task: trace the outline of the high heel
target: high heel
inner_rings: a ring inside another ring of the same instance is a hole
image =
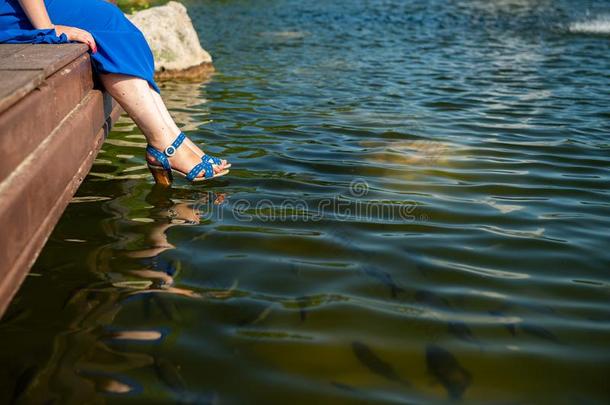
[[[171,172],[166,171],[163,167],[159,167],[155,166],[149,164],[148,167],[150,171],[153,176],[155,183],[164,186],[170,186],[173,180],[173,176],[172,176]]]
[[[158,150],[151,145],[147,145],[146,151],[156,159],[162,165],[158,165],[148,162],[148,167],[152,174],[156,183],[167,186],[171,185],[174,174],[187,179],[188,181],[195,182],[203,181],[218,177],[223,176],[230,171],[224,169],[222,172],[214,174],[213,164],[220,159],[211,157],[205,154],[200,163],[194,166],[188,173],[172,168],[168,158],[174,156],[177,150],[182,144],[186,137],[184,133],[180,133],[172,143],[172,144],[162,151]],[[205,177],[197,177],[203,171]]]

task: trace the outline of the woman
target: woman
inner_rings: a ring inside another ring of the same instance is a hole
[[[0,0],[0,42],[15,43],[59,43],[71,41],[81,42],[89,46],[93,66],[106,89],[135,122],[147,138],[146,160],[156,182],[169,185],[173,179],[172,172],[192,181],[201,181],[226,174],[230,166],[226,161],[205,154],[177,128],[159,94],[159,89],[154,80],[154,60],[150,49],[142,34],[124,15],[116,6],[103,0]]]

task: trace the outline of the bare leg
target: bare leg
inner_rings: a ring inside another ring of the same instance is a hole
[[[169,112],[164,102],[159,94],[151,88],[149,86],[150,92],[161,115],[167,126],[173,130],[174,132],[179,133],[180,131],[172,117]],[[205,154],[194,142],[187,138],[185,141],[185,145],[189,146],[200,158]],[[220,166],[224,168],[227,164],[227,161],[223,159]]]
[[[159,150],[165,150],[180,132],[171,119],[171,124],[164,119],[157,106],[148,84],[145,80],[136,77],[117,74],[103,74],[99,76],[108,91],[123,108],[145,135],[149,144]],[[175,155],[170,158],[170,162],[173,167],[183,172],[187,173],[196,165],[201,162],[201,157],[189,148],[178,148]],[[152,163],[157,163],[153,157],[147,155],[147,160]],[[221,171],[220,167],[214,166],[214,173]],[[204,176],[203,171],[199,176]]]

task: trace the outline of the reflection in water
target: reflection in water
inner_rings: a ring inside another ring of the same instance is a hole
[[[589,34],[610,35],[610,15],[602,15],[591,18],[587,21],[581,21],[570,24],[569,28],[570,32],[580,34]]]
[[[350,1],[276,0],[268,2],[184,0],[205,45],[215,57],[216,73],[209,82],[163,83],[163,95],[180,125],[209,152],[231,158],[235,169],[222,180],[196,187],[178,183],[168,191],[154,188],[143,158],[144,138],[131,121],[121,118],[39,259],[0,326],[4,350],[0,351],[0,404],[22,397],[33,401],[151,403],[437,403],[448,399],[468,403],[607,403],[610,321],[608,265],[610,176],[607,101],[609,88],[607,38],[597,35],[570,32],[570,23],[591,21],[610,12],[607,0],[530,0],[416,0]]]
[[[154,219],[147,227],[145,248],[129,250],[132,241],[126,240],[104,246],[93,252],[88,262],[96,268],[90,270],[105,274],[106,281],[95,283],[74,292],[65,303],[63,311],[71,314],[71,321],[67,332],[56,337],[54,345],[57,349],[50,360],[30,377],[26,388],[17,397],[24,403],[46,403],[50,392],[57,392],[64,383],[76,388],[62,402],[84,403],[94,400],[98,391],[116,394],[136,393],[142,391],[142,382],[125,376],[135,370],[153,368],[156,376],[180,397],[185,387],[177,367],[154,352],[142,353],[133,343],[158,345],[163,341],[171,341],[177,338],[181,329],[180,312],[166,296],[178,296],[190,299],[202,299],[202,293],[177,285],[180,274],[180,261],[164,259],[163,253],[175,248],[167,239],[168,230],[175,226],[190,226],[200,224],[199,213],[192,202],[174,202],[166,189],[154,186],[145,201],[150,204],[148,217]],[[154,311],[159,311],[165,319],[166,328],[143,330],[123,329],[116,326],[126,303],[141,301],[143,319],[152,319]],[[122,255],[129,260],[134,269],[124,269],[119,272],[113,271],[113,261],[118,259],[111,253],[122,250]],[[204,296],[226,298],[232,291],[218,290],[206,292]],[[224,199],[224,194],[212,196],[211,204],[221,204]],[[200,205],[207,203],[207,195],[196,202]]]
[[[276,31],[274,32],[263,32],[259,34],[262,36],[266,36],[275,38],[281,40],[288,40],[301,39],[310,34],[306,32],[296,31]]]
[[[205,86],[214,78],[214,72],[194,81],[165,82],[161,84],[165,102],[175,120],[180,123],[181,131],[193,131],[197,130],[203,125],[209,124],[211,119],[207,113],[202,110],[202,106],[208,103],[205,92]]]

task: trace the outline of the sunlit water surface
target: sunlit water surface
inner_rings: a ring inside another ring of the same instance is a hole
[[[608,2],[547,0],[351,1],[270,0],[266,1],[186,1],[204,45],[214,56],[217,73],[204,82],[164,83],[163,94],[181,127],[194,140],[234,163],[229,177],[203,185],[178,184],[167,190],[155,188],[143,158],[144,136],[127,118],[121,119],[109,137],[92,170],[62,218],[0,326],[1,402],[46,403],[290,403],[431,403],[450,399],[473,403],[607,403],[610,399],[610,45]]]

